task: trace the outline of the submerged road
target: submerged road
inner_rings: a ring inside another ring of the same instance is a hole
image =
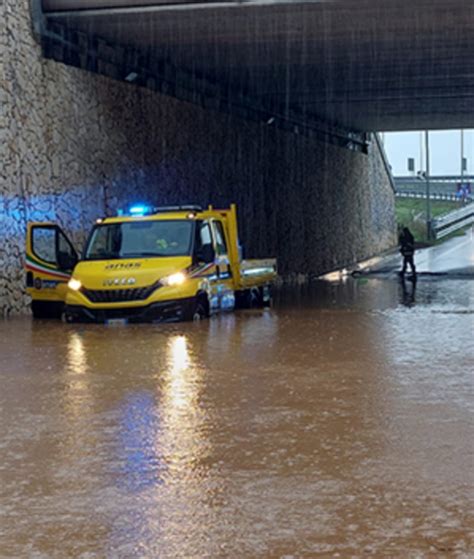
[[[272,310],[245,311],[196,324],[121,327],[83,326],[21,319],[0,322],[0,557],[162,558],[393,557],[473,557],[474,448],[473,345],[474,282],[465,280],[420,281],[416,287],[390,280],[360,278],[281,292]]]

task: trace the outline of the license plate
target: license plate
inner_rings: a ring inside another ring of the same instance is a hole
[[[124,318],[117,318],[113,319],[107,319],[105,322],[106,325],[114,326],[118,326],[125,325],[128,323],[128,320]]]

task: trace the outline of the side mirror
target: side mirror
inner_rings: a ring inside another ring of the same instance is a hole
[[[215,258],[215,252],[213,246],[210,244],[205,244],[207,245],[203,245],[201,249],[197,252],[196,257],[198,261],[206,263],[210,263],[214,262]]]
[[[76,255],[65,252],[59,252],[57,258],[59,268],[63,270],[71,270],[77,265],[78,259]]]

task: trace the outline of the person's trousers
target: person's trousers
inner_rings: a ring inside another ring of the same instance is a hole
[[[406,272],[408,264],[410,265],[411,270],[414,276],[416,274],[416,270],[414,262],[414,255],[410,255],[408,256],[404,256],[403,258],[403,262],[402,275]]]

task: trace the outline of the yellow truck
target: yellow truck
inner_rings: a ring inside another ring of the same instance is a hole
[[[101,323],[152,322],[200,319],[221,311],[229,311],[235,308],[268,305],[271,298],[271,286],[276,276],[276,259],[242,260],[238,236],[236,209],[234,204],[228,209],[215,209],[211,206],[204,210],[197,206],[180,206],[153,208],[142,205],[136,205],[116,216],[97,220],[90,234],[81,258],[61,228],[53,223],[28,223],[26,246],[26,272],[27,290],[32,299],[32,311],[35,318],[62,318],[69,322],[97,322]]]

